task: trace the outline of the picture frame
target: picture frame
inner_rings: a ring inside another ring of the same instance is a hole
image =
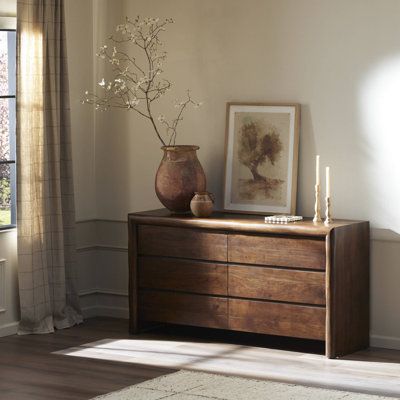
[[[294,103],[252,103],[228,102],[226,108],[225,168],[224,183],[223,210],[228,212],[260,214],[295,214],[296,210],[298,159],[300,118],[300,104]]]

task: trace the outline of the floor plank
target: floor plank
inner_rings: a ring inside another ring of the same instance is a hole
[[[91,341],[107,338],[129,338],[127,321],[112,319],[97,318],[87,320],[83,325],[65,330],[58,331],[54,334],[44,335],[12,336],[0,338],[0,400],[39,400],[51,399],[58,400],[87,399],[175,371],[171,369],[141,365],[135,365],[112,361],[83,358],[67,357],[54,354],[55,351],[82,344]]]
[[[322,342],[300,340],[206,329],[167,326],[135,336],[128,335],[128,321],[108,318],[94,318],[77,327],[60,331],[50,335],[8,336],[0,339],[0,400],[56,400],[89,399],[99,394],[106,393],[181,369],[195,370],[296,383],[389,396],[400,398],[400,351],[381,349],[368,349],[338,360],[328,360],[323,356],[324,346]]]

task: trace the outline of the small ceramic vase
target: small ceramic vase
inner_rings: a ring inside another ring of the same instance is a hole
[[[214,198],[213,194],[206,191],[202,192],[196,192],[190,203],[190,207],[192,212],[194,216],[202,218],[207,217],[211,215],[213,210]]]

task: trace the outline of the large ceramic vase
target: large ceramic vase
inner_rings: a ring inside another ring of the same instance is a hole
[[[171,211],[177,213],[183,213],[190,210],[190,202],[193,197],[195,192],[201,192],[206,190],[206,178],[202,167],[197,157],[198,146],[188,145],[178,145],[174,146],[162,146],[164,154],[156,175],[155,186],[156,193],[159,199],[164,206]]]

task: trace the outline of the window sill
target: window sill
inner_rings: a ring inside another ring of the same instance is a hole
[[[0,234],[3,233],[13,231],[14,231],[18,228],[14,225],[7,225],[9,226],[0,227]]]

